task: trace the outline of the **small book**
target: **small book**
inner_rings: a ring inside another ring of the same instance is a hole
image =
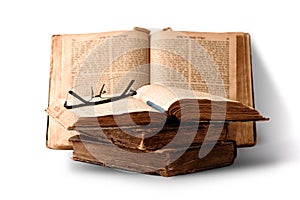
[[[183,122],[190,121],[203,121],[217,120],[236,121],[233,123],[229,122],[228,133],[228,138],[236,141],[237,146],[252,146],[256,143],[255,125],[253,121],[265,119],[254,109],[253,97],[251,63],[250,38],[249,34],[237,32],[227,33],[212,33],[177,31],[168,28],[152,33],[144,28],[134,28],[134,30],[84,34],[76,34],[54,35],[52,39],[52,46],[49,95],[47,112],[48,112],[47,144],[48,148],[65,149],[72,149],[72,144],[68,139],[75,134],[74,127],[101,126],[146,125],[155,120],[159,123],[163,123],[171,116]],[[69,99],[71,90],[86,101],[99,94],[104,99],[119,95],[127,86],[131,80],[135,80],[131,88],[138,94],[111,103],[98,105],[94,107],[84,107],[69,109],[63,106],[66,100],[69,106],[83,103],[73,98]],[[179,96],[167,96],[165,92],[171,88],[175,88]]]
[[[174,148],[164,148],[163,150],[149,151],[145,152],[145,151],[127,148],[120,148],[108,143],[91,138],[77,135],[70,138],[70,140],[73,144],[74,151],[72,156],[73,160],[109,167],[141,173],[148,174],[156,174],[167,177],[201,171],[209,169],[231,165],[236,157],[236,147],[235,142],[231,141],[221,142],[214,144],[206,144],[203,146],[200,144],[192,144],[191,146]],[[204,149],[210,149],[209,153],[204,157],[199,157],[199,152]]]

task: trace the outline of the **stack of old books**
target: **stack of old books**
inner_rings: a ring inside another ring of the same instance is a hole
[[[231,165],[236,157],[236,148],[242,146],[254,146],[256,141],[255,121],[267,120],[253,106],[253,98],[250,54],[249,35],[242,33],[213,33],[175,32],[168,28],[150,35],[146,29],[137,28],[132,31],[126,31],[92,34],[70,35],[57,35],[53,37],[48,111],[47,147],[57,149],[73,149],[73,159],[79,161],[143,173],[171,176]],[[187,59],[184,52],[188,52]]]

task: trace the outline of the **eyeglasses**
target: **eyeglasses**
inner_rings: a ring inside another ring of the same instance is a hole
[[[74,105],[68,105],[67,100],[64,102],[64,106],[66,109],[70,109],[88,106],[90,106],[108,103],[120,100],[126,98],[130,96],[136,95],[137,93],[136,91],[131,89],[131,87],[133,84],[135,80],[131,80],[129,84],[126,88],[121,95],[112,97],[105,98],[101,95],[106,92],[104,90],[105,84],[103,84],[99,93],[99,94],[94,96],[93,93],[93,89],[92,92],[92,97],[88,100],[86,100],[82,97],[70,89],[67,93],[73,96],[81,102],[81,103]],[[97,98],[98,97],[102,99],[103,100],[95,101],[91,101],[95,98]]]

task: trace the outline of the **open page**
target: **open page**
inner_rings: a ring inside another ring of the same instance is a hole
[[[68,90],[78,87],[86,88],[89,93],[92,86],[95,92],[99,91],[103,84],[105,84],[105,90],[106,94],[118,93],[127,85],[130,80],[136,80],[132,88],[136,89],[146,84],[149,84],[149,34],[139,31],[120,31],[118,32],[112,32],[95,34],[67,35],[57,36],[61,43],[61,49],[56,49],[56,51],[61,51],[61,66],[52,66],[52,68],[59,72],[61,83],[54,82],[53,85],[60,85],[60,92],[56,97],[65,97]]]
[[[149,33],[139,30],[132,31],[123,31],[100,33],[90,34],[56,35],[52,37],[52,49],[51,60],[50,81],[48,107],[50,107],[61,99],[66,99],[69,90],[75,90],[81,96],[90,96],[98,94],[103,87],[102,92],[103,96],[111,96],[123,91],[131,80],[135,81],[131,89],[136,89],[144,85],[149,84],[150,80],[149,75]],[[48,128],[48,135],[55,129]],[[58,131],[52,134],[63,134]],[[68,143],[68,141],[60,141],[60,143]],[[50,138],[61,138],[59,137],[47,137]],[[53,144],[56,142],[48,142]],[[53,110],[54,108],[49,108]]]
[[[176,87],[170,87],[164,86],[157,84],[150,84],[152,85],[147,85],[142,87],[137,90],[137,95],[133,97],[141,100],[147,104],[150,105],[158,110],[161,108],[161,112],[163,111],[167,111],[174,102],[179,101],[183,99],[199,100],[204,99],[216,101],[231,101],[231,100],[218,96],[207,93],[185,89],[180,88]]]
[[[232,34],[220,33],[179,32],[175,31],[162,31],[151,34],[151,51],[150,55],[151,65],[151,83],[161,84],[172,87],[176,87],[204,92],[228,98],[235,95],[235,90],[234,85],[236,85],[235,81],[236,47],[236,36]]]

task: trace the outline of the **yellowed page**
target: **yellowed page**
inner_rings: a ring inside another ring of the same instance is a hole
[[[150,56],[151,64],[151,83],[157,83],[172,87],[176,87],[200,91],[228,98],[235,95],[236,75],[235,69],[236,61],[236,35],[228,33],[210,33],[188,32],[164,31],[151,34],[151,52]]]
[[[123,31],[100,33],[91,34],[57,35],[52,37],[52,49],[50,75],[49,100],[48,110],[55,110],[51,105],[61,102],[61,99],[66,99],[69,90],[75,90],[81,96],[91,95],[92,91],[96,94],[100,93],[100,88],[105,84],[104,90],[106,96],[111,96],[124,90],[131,80],[135,80],[132,89],[136,89],[144,85],[149,84],[150,80],[149,73],[149,32],[137,29],[133,31]],[[48,147],[59,148],[58,145],[54,145],[56,141],[49,141],[52,138],[59,138],[59,136],[51,137],[49,135],[48,140]],[[70,123],[72,117],[64,119],[64,123]],[[48,128],[48,136],[53,128]],[[65,124],[68,128],[72,124]],[[57,130],[54,134],[60,134]],[[64,113],[70,113],[67,111]]]
[[[81,86],[92,87],[98,93],[103,83],[106,83],[105,94],[111,94],[120,92],[126,87],[131,80],[135,80],[133,87],[134,90],[146,84],[149,84],[149,36],[147,33],[139,31],[124,31],[122,32],[114,32],[97,34],[72,36],[65,36],[63,39],[62,56],[64,54],[62,71],[67,83],[63,89],[64,93],[74,87]]]

